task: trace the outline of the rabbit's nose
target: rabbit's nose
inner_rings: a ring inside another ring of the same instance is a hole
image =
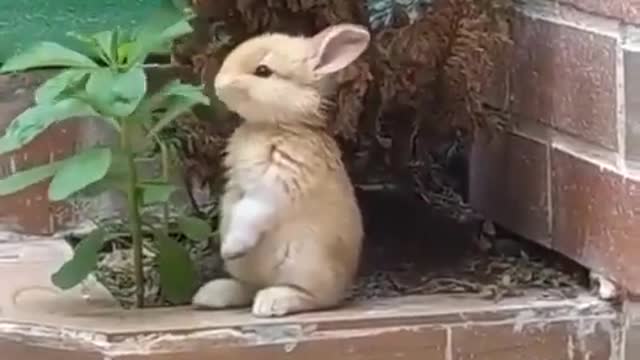
[[[214,82],[214,90],[217,98],[222,101],[226,103],[237,101],[238,99],[242,98],[244,92],[239,88],[235,77],[222,75],[217,77]]]
[[[223,91],[231,86],[233,82],[233,77],[225,75],[218,75],[215,79],[214,83],[214,87],[217,93]]]

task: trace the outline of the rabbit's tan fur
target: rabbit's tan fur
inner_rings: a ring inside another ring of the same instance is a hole
[[[326,129],[326,117],[323,113],[325,97],[331,89],[331,75],[353,62],[369,46],[369,32],[356,25],[343,24],[330,27],[312,37],[298,37],[281,34],[266,34],[245,41],[228,55],[215,79],[216,94],[230,108],[246,120],[233,134],[228,144],[225,164],[228,169],[226,189],[222,199],[220,231],[222,241],[221,252],[227,269],[234,279],[218,279],[204,285],[193,299],[194,305],[207,308],[227,308],[253,305],[254,316],[278,316],[336,306],[342,301],[357,271],[363,236],[362,220],[351,183],[342,163],[339,147]],[[274,73],[267,77],[254,74],[259,65],[267,66]]]

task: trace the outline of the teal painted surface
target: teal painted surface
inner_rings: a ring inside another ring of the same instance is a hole
[[[152,12],[158,4],[158,0],[0,0],[0,63],[12,55],[37,41],[44,40],[56,41],[68,46],[78,48],[79,43],[65,36],[68,31],[83,32],[94,32],[111,29],[118,25],[125,27],[134,26]]]

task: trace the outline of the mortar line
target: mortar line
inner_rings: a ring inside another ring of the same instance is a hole
[[[616,49],[616,64],[615,68],[616,86],[616,128],[618,148],[617,161],[617,166],[625,174],[627,173],[626,158],[626,93],[625,76],[626,68],[624,62],[624,50],[623,46],[626,41],[626,37],[622,27],[620,28],[621,40],[617,42],[615,49]]]
[[[445,360],[453,360],[453,355],[452,334],[452,330],[451,326],[447,326],[449,327],[446,327],[446,341],[445,356]]]
[[[564,4],[551,3],[544,0],[528,0],[524,2],[521,0],[516,0],[516,8],[517,10],[533,19],[538,19],[565,26],[614,38],[620,38],[619,28],[621,24],[621,20],[596,15]],[[637,26],[627,25],[637,28]]]
[[[548,226],[547,228],[549,233],[546,235],[549,237],[552,247],[554,242],[553,233],[553,225],[554,203],[553,190],[554,192],[553,181],[553,177],[552,170],[553,172],[552,161],[552,145],[549,141],[545,142],[546,148],[546,155],[547,159],[546,164],[547,176],[546,180],[547,194],[547,220]]]

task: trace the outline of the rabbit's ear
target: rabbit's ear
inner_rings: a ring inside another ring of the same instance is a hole
[[[351,24],[341,24],[328,27],[311,38],[312,48],[312,54],[311,61],[313,70],[317,75],[321,76],[336,72],[346,67],[354,61],[365,51],[369,44],[370,40],[370,35],[367,29],[362,26]]]

